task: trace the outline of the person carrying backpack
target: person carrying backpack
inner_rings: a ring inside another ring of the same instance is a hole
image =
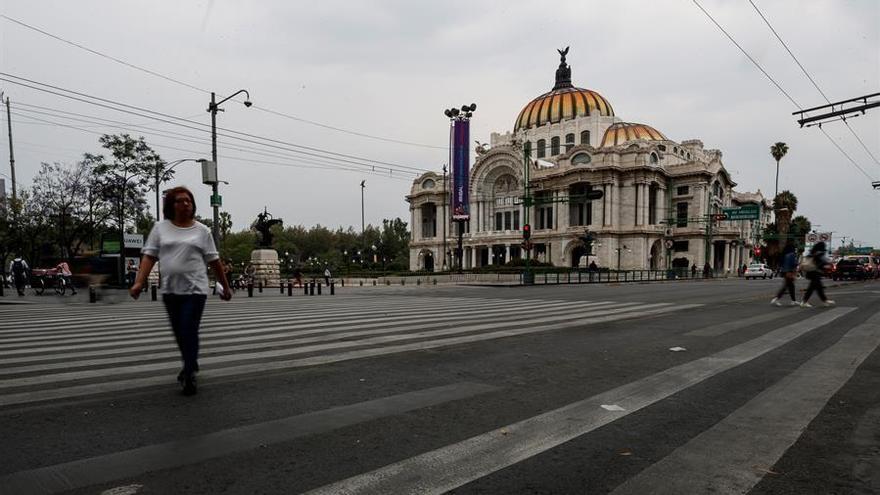
[[[13,282],[20,297],[25,295],[24,291],[28,278],[29,267],[26,261],[19,255],[14,258],[10,264],[10,271],[13,277]]]

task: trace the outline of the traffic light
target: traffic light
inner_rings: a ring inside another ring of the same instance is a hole
[[[756,258],[760,258],[761,254],[761,248],[759,247],[755,247],[754,252],[754,254]]]
[[[531,229],[530,224],[524,224],[522,230],[523,239],[525,240],[529,240],[531,235]]]

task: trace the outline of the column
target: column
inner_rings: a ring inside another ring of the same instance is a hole
[[[422,240],[421,216],[422,218],[421,211],[421,206],[414,208],[413,234],[413,240]]]
[[[658,225],[661,221],[665,222],[668,217],[666,197],[666,190],[662,188],[658,189],[656,211]],[[668,224],[664,223],[663,224],[668,228]]]
[[[505,245],[505,261],[508,262],[510,261],[510,245],[508,244],[509,245]]]
[[[563,232],[571,225],[570,218],[570,203],[555,203],[559,205],[559,218],[558,220],[559,230]]]

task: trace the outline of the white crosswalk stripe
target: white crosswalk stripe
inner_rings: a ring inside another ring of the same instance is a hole
[[[332,298],[270,298],[238,299],[226,304],[210,299],[204,315],[201,332],[202,379],[237,376],[271,370],[282,370],[381,355],[450,346],[684,310],[697,305],[603,301],[542,301],[537,305],[528,300],[469,297],[419,297],[393,296],[385,292],[374,295],[342,295]],[[0,326],[0,406],[4,406],[130,390],[172,383],[181,361],[161,303],[140,303],[96,307],[70,306],[18,308],[5,313]]]

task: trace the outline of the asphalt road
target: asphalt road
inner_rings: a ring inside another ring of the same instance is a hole
[[[880,493],[880,282],[832,284],[827,291],[837,306],[810,308],[769,306],[778,280],[727,280],[640,284],[516,287],[372,287],[337,289],[337,295],[285,297],[269,290],[251,299],[238,294],[229,304],[211,298],[203,322],[200,387],[196,397],[182,397],[174,382],[180,362],[161,304],[147,300],[91,305],[81,299],[25,297],[27,304],[0,304],[0,493],[154,494],[279,493],[736,493],[777,494]]]

